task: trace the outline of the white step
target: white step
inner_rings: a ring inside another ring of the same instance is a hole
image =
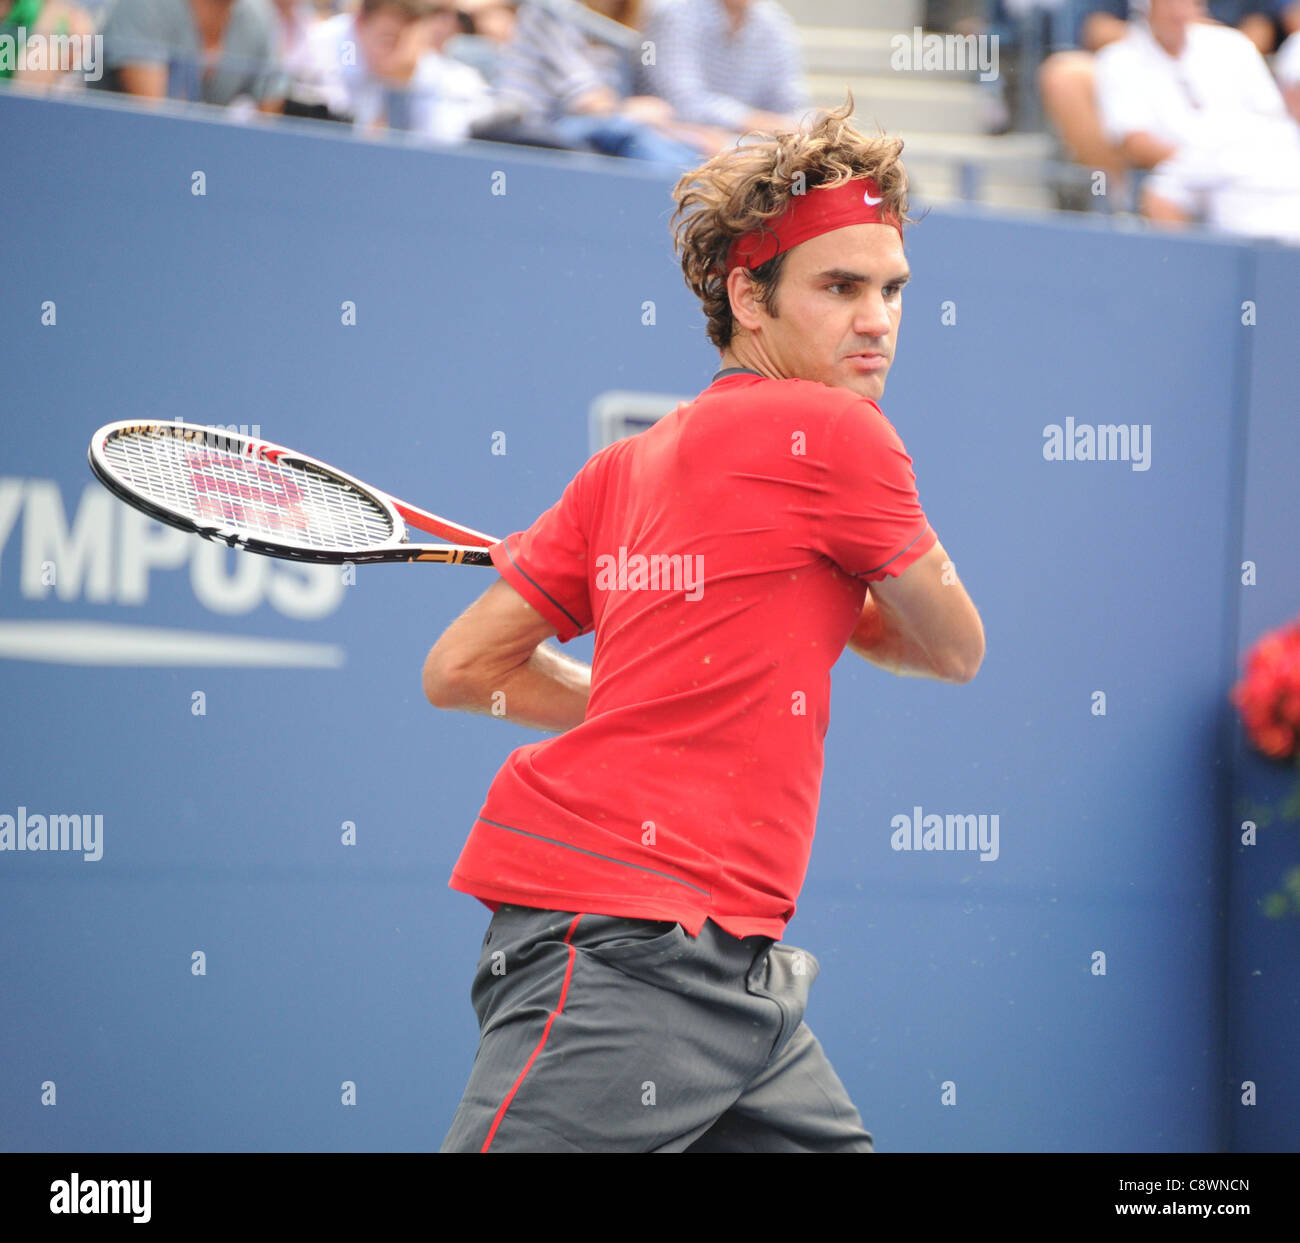
[[[1058,207],[1054,192],[1042,181],[1008,180],[989,176],[981,182],[975,202],[984,207],[1004,208],[1011,211],[1031,211],[1054,212]],[[912,215],[918,215],[918,207],[936,203],[963,201],[961,182],[955,169],[945,169],[939,166],[921,168],[915,175],[909,164],[910,204]]]
[[[1015,133],[995,136],[986,134],[973,135],[959,132],[924,132],[907,139],[903,162],[908,163],[913,156],[929,159],[972,159],[987,165],[1052,160],[1056,150],[1054,139],[1046,133]]]
[[[940,131],[976,134],[987,133],[990,97],[979,84],[916,75],[866,76],[808,75],[814,107],[833,108],[844,103],[846,87],[852,90],[857,121],[871,129],[878,125],[889,133],[907,137],[911,131]]]
[[[814,75],[844,74],[853,75],[892,75],[902,72],[894,67],[894,40],[901,34],[909,39],[908,64],[911,60],[910,44],[914,30],[858,29],[827,27],[804,27],[799,30],[806,73]],[[972,75],[937,69],[909,69],[906,76],[936,77],[959,80]]]
[[[831,26],[864,28],[875,27],[896,30],[910,30],[914,25],[922,24],[925,7],[924,0],[780,0],[782,6],[801,27]]]
[[[975,201],[986,205],[1028,210],[1056,211],[1056,197],[1048,183],[1046,162],[1057,158],[1053,138],[1045,134],[974,135],[950,133],[919,134],[907,140],[902,159],[907,169],[911,194],[915,199],[930,202],[960,199],[963,193],[962,162],[975,165]]]

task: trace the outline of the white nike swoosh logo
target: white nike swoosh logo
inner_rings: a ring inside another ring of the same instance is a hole
[[[883,202],[883,196],[876,198],[871,197],[868,192],[864,192],[863,199],[864,203],[871,206],[875,206]]]

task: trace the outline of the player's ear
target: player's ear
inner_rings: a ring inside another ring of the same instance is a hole
[[[754,331],[766,316],[766,309],[756,296],[756,284],[743,267],[736,267],[727,276],[727,290],[733,317],[737,325],[750,332]]]

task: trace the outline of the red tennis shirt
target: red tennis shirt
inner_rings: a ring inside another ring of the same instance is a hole
[[[796,908],[813,841],[829,715],[830,672],[856,626],[869,582],[900,574],[937,541],[919,502],[911,461],[897,432],[875,403],[846,389],[733,369],[719,373],[706,391],[640,433],[593,454],[553,506],[528,527],[491,547],[492,560],[504,578],[555,627],[561,643],[595,630],[591,693],[584,721],[564,732],[513,751],[494,778],[449,884],[486,902],[679,922],[694,937],[708,918],[733,935],[781,937]]]

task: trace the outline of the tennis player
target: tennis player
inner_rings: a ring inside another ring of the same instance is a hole
[[[424,664],[424,691],[436,706],[502,716],[556,735],[513,751],[493,781],[449,882],[493,909],[471,993],[482,1041],[442,1151],[873,1152],[873,1138],[802,1015],[819,966],[812,954],[779,940],[795,911],[814,836],[833,667],[846,646],[891,673],[967,683],[984,654],[983,626],[920,504],[910,456],[878,405],[898,343],[905,261],[906,185],[899,140],[865,137],[850,127],[848,105],[805,127],[717,155],[676,185],[675,241],[687,283],[700,299],[722,366],[704,391],[647,430],[597,452],[534,524],[490,549],[501,577],[440,636]],[[592,667],[546,645],[595,631]]]

